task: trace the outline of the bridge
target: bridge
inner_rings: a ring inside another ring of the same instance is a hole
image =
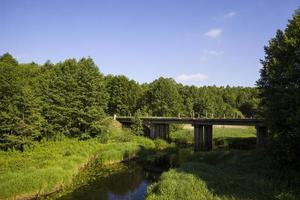
[[[262,119],[217,119],[197,118],[163,117],[140,117],[144,124],[150,126],[150,138],[154,139],[156,138],[169,139],[169,124],[191,124],[194,128],[194,147],[195,151],[208,151],[212,150],[212,143],[213,125],[226,125],[249,126],[255,126],[256,130],[256,135],[257,147],[259,148],[264,146],[266,141],[267,133],[267,129]],[[130,125],[134,122],[134,117],[122,116],[114,116],[114,119],[118,120],[122,124],[126,126]]]

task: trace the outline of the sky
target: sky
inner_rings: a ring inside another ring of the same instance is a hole
[[[264,58],[264,47],[275,34],[277,29],[284,29],[296,9],[300,7],[300,0],[253,0],[249,1],[239,0],[0,0],[0,55],[8,52],[14,56],[18,61],[23,63],[34,62],[42,64],[49,60],[54,63],[70,58],[92,57],[102,73],[118,75],[122,74],[141,83],[150,82],[161,76],[170,77],[183,84],[201,86],[206,85],[229,86],[255,86],[255,82],[259,78],[260,60]]]

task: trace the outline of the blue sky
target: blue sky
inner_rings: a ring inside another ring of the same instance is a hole
[[[123,74],[141,83],[152,81],[160,76],[171,77],[184,84],[205,85],[255,86],[255,82],[259,77],[260,59],[264,57],[263,47],[275,33],[277,29],[284,29],[293,12],[300,6],[299,0],[253,0],[249,1],[233,0],[97,0],[0,0],[0,55],[8,51],[21,62],[29,62],[33,61],[41,64],[48,60],[56,62],[69,58],[79,58],[89,56],[94,59],[103,74]]]

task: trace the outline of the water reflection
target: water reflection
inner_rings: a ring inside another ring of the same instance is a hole
[[[87,172],[85,172],[84,176],[88,176],[90,181],[86,185],[82,186],[76,190],[57,199],[64,200],[76,199],[84,200],[82,199],[93,200],[140,200],[144,199],[147,190],[147,186],[157,179],[160,174],[154,174],[146,171],[139,165],[135,162],[131,162],[129,163],[123,163],[115,165],[110,166],[105,168],[99,168],[99,167],[91,169]]]

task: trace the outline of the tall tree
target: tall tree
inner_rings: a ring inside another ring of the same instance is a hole
[[[43,106],[43,115],[47,121],[44,134],[51,137],[53,134],[60,133],[70,136],[79,136],[83,133],[94,135],[100,133],[100,120],[104,117],[107,104],[107,95],[104,83],[103,75],[99,72],[98,68],[90,58],[84,58],[77,62],[75,59],[70,59],[58,64],[54,65],[47,63],[42,67],[43,73],[42,79],[47,81],[41,85],[43,93],[44,108]]]
[[[180,96],[178,91],[176,82],[172,79],[168,78],[164,78],[160,77],[160,78],[152,82],[149,86],[149,88],[144,97],[145,101],[148,105],[148,109],[150,114],[157,116],[176,116],[181,112],[183,107],[182,100],[181,96]]]
[[[106,86],[109,96],[108,106],[107,111],[110,115],[114,114],[121,115],[128,115],[133,114],[136,112],[137,108],[137,104],[141,96],[142,90],[140,86],[137,82],[133,80],[129,80],[126,76],[121,75],[117,76],[109,75],[105,77]]]
[[[40,139],[42,126],[43,122],[43,118],[40,113],[41,107],[40,95],[38,93],[36,80],[39,75],[39,69],[37,65],[33,63],[31,64],[18,64],[16,60],[9,54],[4,54],[0,59],[0,130],[2,147],[6,148],[8,146],[19,146],[16,148],[22,148],[18,145],[25,143],[29,140],[36,139]]]
[[[19,98],[22,88],[19,82],[18,74],[17,69],[18,71],[18,62],[9,54],[7,53],[0,57],[0,128],[1,134],[15,134],[17,125],[19,118],[18,119],[19,111],[16,102],[18,102]]]
[[[288,166],[300,167],[300,163],[299,159],[300,153],[300,75],[300,10],[297,10],[284,31],[278,30],[276,36],[270,40],[269,45],[265,47],[266,56],[261,62],[263,66],[261,70],[261,76],[257,83],[261,93],[261,105],[265,119],[270,130],[271,146],[271,151],[273,154],[275,159],[281,164]]]

